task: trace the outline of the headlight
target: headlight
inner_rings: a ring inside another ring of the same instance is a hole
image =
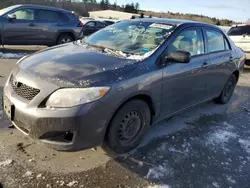
[[[28,55],[24,56],[17,61],[16,65],[18,65],[21,61],[27,57],[27,56]]]
[[[101,98],[109,91],[110,87],[93,87],[91,88],[68,88],[60,89],[56,91],[53,93],[52,94],[47,101],[46,104],[47,107],[64,108],[76,106],[78,105],[87,103],[92,102]]]

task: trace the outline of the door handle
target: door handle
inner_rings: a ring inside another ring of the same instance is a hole
[[[31,23],[27,26],[32,27],[37,26],[35,24]]]
[[[204,68],[210,65],[206,62],[204,62],[201,67]]]

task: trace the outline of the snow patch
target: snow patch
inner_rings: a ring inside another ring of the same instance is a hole
[[[61,180],[59,181],[55,182],[61,186],[64,186],[65,182]]]
[[[27,55],[29,54],[23,53],[16,53],[18,54],[12,53],[4,53],[0,52],[0,58],[5,59],[19,59]]]
[[[234,179],[233,180],[231,176],[227,176],[227,181],[228,181],[233,184],[237,183],[236,182]]]
[[[217,188],[219,188],[220,187],[217,182],[212,182],[212,185]]]
[[[76,181],[72,180],[74,181],[68,183],[67,185],[68,187],[72,187],[78,185],[78,181]]]
[[[237,138],[237,134],[226,130],[218,130],[218,131],[213,133],[210,138],[211,140],[212,141],[219,144],[222,143],[226,143],[230,140],[229,139],[233,138]]]
[[[172,188],[170,186],[166,185],[155,185],[151,186],[146,187],[148,188]]]
[[[238,137],[239,136],[235,133],[234,128],[234,126],[230,124],[226,123],[228,122],[223,122],[223,129],[217,129],[210,134],[208,138],[208,143],[211,144],[218,144],[222,145],[227,144],[230,139],[234,139]]]
[[[36,159],[32,158],[27,161],[31,162],[35,162],[35,160]]]
[[[8,159],[2,162],[0,162],[0,167],[4,167],[10,165],[14,162],[12,159]]]
[[[250,154],[250,140],[239,139],[238,141],[248,154],[249,152]]]
[[[22,176],[25,177],[29,177],[33,175],[33,172],[29,171],[28,171]]]
[[[158,165],[160,166],[154,167],[150,169],[149,170],[146,177],[148,179],[160,179],[171,174],[172,174],[172,170],[170,169],[166,166]]]

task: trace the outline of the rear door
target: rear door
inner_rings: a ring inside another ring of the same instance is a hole
[[[16,19],[11,19],[13,20],[8,19],[7,16],[3,23],[4,43],[7,44],[17,44],[15,45],[21,44],[19,45],[26,44],[33,44],[35,36],[36,36],[36,30],[34,29],[35,19],[34,21],[35,15],[35,11],[34,9],[26,8],[23,8],[16,10],[13,12],[8,13],[16,16]]]
[[[69,17],[61,12],[52,10],[41,9],[37,9],[36,12],[35,16],[36,24],[35,22],[35,27],[37,31],[36,35],[36,39],[39,44],[45,44],[54,43],[56,42],[57,32],[59,30],[63,30],[68,25],[69,21]]]
[[[219,30],[206,28],[204,29],[204,33],[206,40],[206,51],[209,55],[209,61],[207,66],[203,67],[203,71],[206,73],[207,83],[206,94],[211,97],[218,95],[221,92],[231,73],[230,67],[229,64],[235,61],[233,53],[230,44],[224,34],[224,33]]]

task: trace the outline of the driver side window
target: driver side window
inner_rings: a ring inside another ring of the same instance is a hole
[[[179,50],[188,52],[193,56],[197,55],[204,54],[204,44],[202,34],[202,30],[200,29],[189,29],[181,32],[172,43],[168,46],[167,51],[168,55],[169,54],[172,52],[177,51]]]
[[[30,9],[22,9],[17,11],[13,13],[11,14],[14,15],[15,15],[17,20],[34,20],[34,10]]]

